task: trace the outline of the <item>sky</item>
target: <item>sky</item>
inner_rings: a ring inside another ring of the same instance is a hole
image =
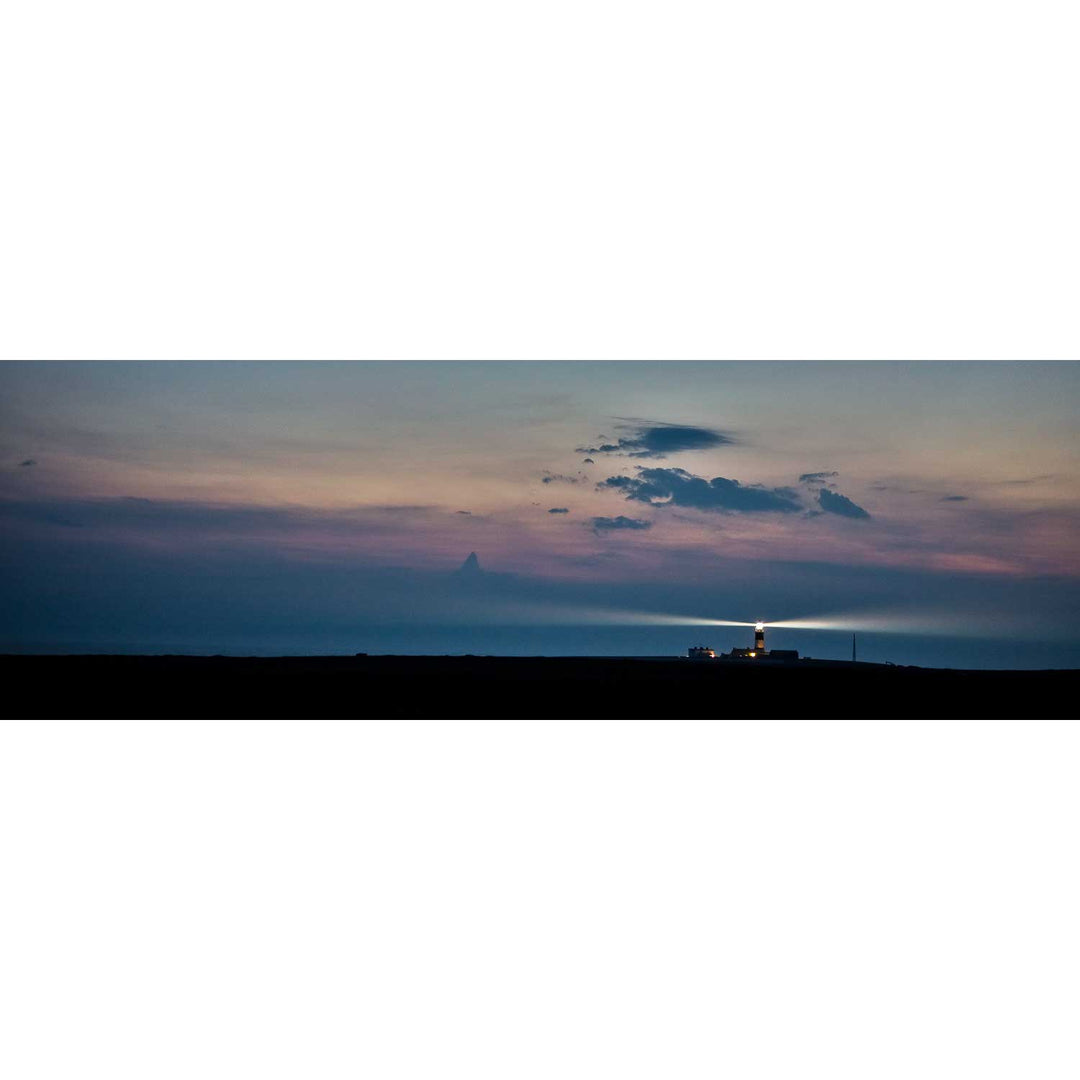
[[[0,364],[0,647],[6,651],[162,651],[255,654],[368,652],[668,655],[700,642],[724,649],[748,643],[747,621],[769,622],[769,644],[816,656],[848,657],[854,631],[861,659],[952,666],[1080,666],[1080,363],[572,362],[36,362]]]

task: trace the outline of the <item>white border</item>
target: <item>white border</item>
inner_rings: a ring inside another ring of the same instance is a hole
[[[0,728],[0,818],[3,1074],[21,1079],[101,1075],[122,1079],[250,1076],[543,1078],[770,1077],[1073,1078],[1080,1061],[1075,1029],[1080,879],[1075,861],[1080,726],[1054,723],[572,722],[392,723],[10,723]]]
[[[854,0],[628,3],[600,0],[530,4],[483,0],[270,4],[244,0],[148,5],[128,0],[9,3],[0,35],[0,87],[5,165],[0,172],[0,357],[15,358],[1078,359],[1080,145],[1076,139],[1078,8],[1065,0],[987,3],[963,0],[868,5]]]

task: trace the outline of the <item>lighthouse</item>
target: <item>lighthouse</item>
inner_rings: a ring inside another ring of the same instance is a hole
[[[789,663],[798,660],[798,652],[794,650],[766,650],[765,641],[765,624],[762,620],[754,624],[753,647],[736,647],[718,657],[719,660],[730,660],[762,662],[767,665],[778,663]]]

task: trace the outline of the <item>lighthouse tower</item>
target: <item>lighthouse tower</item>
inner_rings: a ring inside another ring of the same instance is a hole
[[[765,647],[765,623],[760,621],[754,624],[754,642],[753,647],[733,647],[730,652],[722,654],[718,659],[727,661],[729,660],[763,662],[765,666],[771,666],[779,663],[784,664],[798,661],[799,657],[797,650],[777,650],[767,651]]]

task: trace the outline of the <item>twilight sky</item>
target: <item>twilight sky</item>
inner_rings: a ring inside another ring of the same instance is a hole
[[[675,653],[700,638],[725,649],[748,634],[707,620],[805,622],[772,631],[772,644],[820,656],[850,654],[850,632],[858,629],[862,658],[978,666],[1075,666],[1080,660],[1080,501],[1078,418],[1080,363],[199,363],[37,363],[0,365],[0,641],[7,650],[72,648],[234,652],[357,652]],[[471,550],[478,554],[482,574],[455,573]]]

